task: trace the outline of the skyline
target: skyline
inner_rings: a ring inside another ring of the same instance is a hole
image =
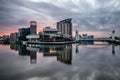
[[[120,35],[119,30],[120,32],[120,15],[119,17],[120,11],[120,1],[118,0],[75,0],[77,1],[71,0],[19,0],[1,0],[0,3],[0,19],[0,35],[9,34],[13,32],[17,32],[19,27],[20,28],[29,27],[29,22],[33,20],[37,21],[38,25],[37,31],[39,32],[40,31],[46,26],[51,26],[55,28],[56,28],[56,22],[68,18],[72,18],[73,27],[73,31],[79,30],[80,33],[86,33],[90,34],[101,33],[97,36],[106,34],[107,35],[111,34],[111,31],[114,30],[116,31],[116,36]]]

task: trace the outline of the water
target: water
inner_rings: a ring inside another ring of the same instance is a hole
[[[68,45],[57,45],[51,46],[53,45],[26,45],[28,46],[23,45],[19,45],[12,43],[9,45],[5,45],[1,44],[0,47],[0,80],[120,80],[120,45],[110,44],[103,42],[82,42],[78,44]]]

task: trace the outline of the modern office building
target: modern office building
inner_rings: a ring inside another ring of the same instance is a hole
[[[16,31],[15,33],[11,33],[10,36],[10,41],[18,41],[18,33]]]
[[[20,41],[26,41],[26,39],[27,41],[26,36],[30,34],[30,28],[19,28],[18,32],[19,30],[18,35],[18,37]]]
[[[59,31],[63,34],[64,34],[65,37],[72,37],[72,24],[71,20],[73,19],[67,19],[63,20],[59,22],[57,22],[57,27],[58,31]]]
[[[30,21],[30,34],[36,34],[37,32],[37,22],[35,21]]]

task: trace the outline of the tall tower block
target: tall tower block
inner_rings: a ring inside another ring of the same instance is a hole
[[[68,18],[70,19],[67,19],[57,22],[57,27],[58,31],[59,31],[66,36],[68,36],[72,37],[72,24],[71,20],[73,19]]]
[[[30,21],[30,34],[36,34],[37,32],[37,22],[35,21]]]

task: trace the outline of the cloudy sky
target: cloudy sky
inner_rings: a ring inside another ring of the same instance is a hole
[[[29,27],[29,22],[32,20],[34,20],[38,22],[38,32],[42,30],[45,26],[51,26],[55,28],[56,26],[56,22],[67,18],[72,18],[73,27],[73,31],[78,30],[80,34],[85,33],[91,34],[95,34],[97,36],[104,36],[104,34],[107,35],[111,35],[111,31],[114,30],[116,31],[116,35],[119,36],[120,34],[120,0],[0,0],[0,35],[12,33],[10,32],[17,32],[18,30],[18,28],[25,27]]]

